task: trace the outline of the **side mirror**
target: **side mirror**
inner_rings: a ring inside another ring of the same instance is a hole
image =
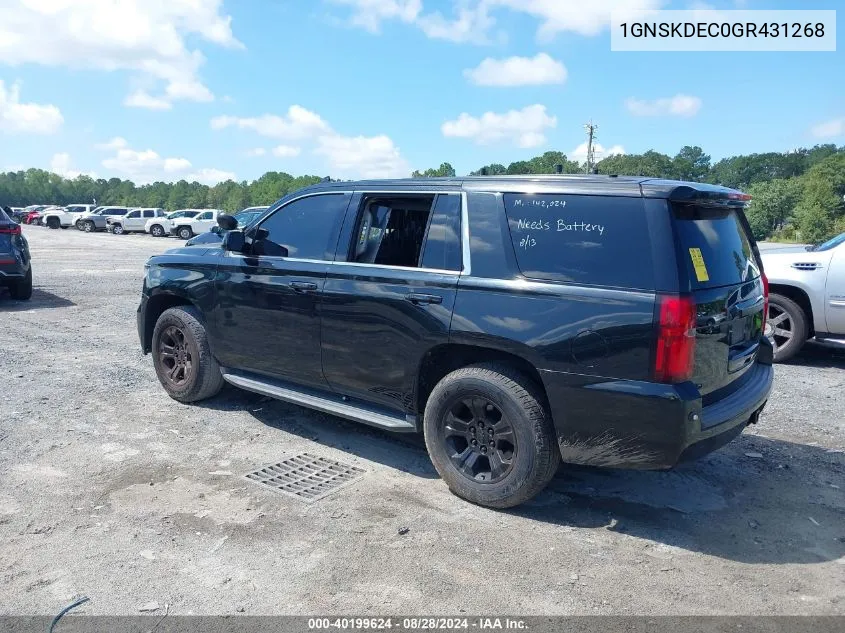
[[[227,251],[238,252],[244,252],[245,248],[245,242],[244,233],[239,230],[230,230],[223,236],[222,245],[223,249]]]
[[[222,229],[227,231],[231,231],[237,229],[237,220],[233,216],[226,214],[221,214],[217,216],[217,225]]]

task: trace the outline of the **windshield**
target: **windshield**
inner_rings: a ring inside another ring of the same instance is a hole
[[[843,233],[819,245],[812,248],[812,251],[826,251],[832,249],[841,244],[845,242],[845,233]]]

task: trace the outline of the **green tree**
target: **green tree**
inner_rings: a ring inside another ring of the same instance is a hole
[[[791,179],[778,179],[767,182],[753,183],[747,191],[753,197],[746,213],[753,232],[755,239],[761,240],[767,238],[775,231],[782,229],[785,223],[793,216],[797,204],[802,194],[802,181],[798,178]]]
[[[415,170],[412,174],[412,178],[437,177],[453,177],[457,174],[450,163],[444,162],[437,169],[429,168],[422,172]]]
[[[684,146],[673,159],[673,176],[678,179],[682,180],[699,182],[703,180],[709,175],[710,169],[710,156],[703,151],[701,147],[697,146]]]

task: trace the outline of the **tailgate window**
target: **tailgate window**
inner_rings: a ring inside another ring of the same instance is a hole
[[[504,194],[504,202],[513,245],[520,270],[526,277],[579,284],[651,290],[655,287],[651,242],[642,198],[556,194]]]
[[[679,255],[684,264],[692,289],[711,288],[738,284],[757,278],[760,274],[744,224],[739,216],[742,210],[673,203],[673,214],[681,251]]]

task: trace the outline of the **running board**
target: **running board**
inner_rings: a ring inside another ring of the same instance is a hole
[[[810,340],[824,346],[839,349],[845,349],[845,339],[829,338],[823,338],[815,337]]]
[[[320,394],[311,390],[306,390],[299,387],[286,386],[276,381],[247,376],[223,370],[222,375],[227,382],[237,387],[277,399],[341,417],[371,426],[395,432],[416,432],[413,416],[406,416],[376,410],[365,405],[358,405],[343,401],[340,396]]]

